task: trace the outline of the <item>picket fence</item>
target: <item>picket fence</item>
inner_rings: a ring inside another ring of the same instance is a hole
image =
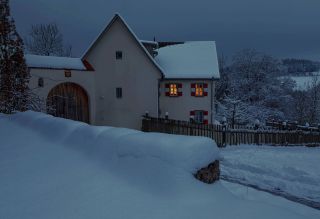
[[[276,145],[286,146],[297,145],[316,146],[320,146],[320,133],[318,132],[298,130],[281,130],[258,128],[250,127],[252,128],[238,127],[234,127],[219,125],[207,125],[194,123],[190,122],[159,118],[143,117],[142,122],[142,131],[147,132],[156,132],[174,134],[193,136],[202,136],[214,139],[219,147],[223,147],[227,145],[252,144],[260,145],[264,144],[278,146]]]

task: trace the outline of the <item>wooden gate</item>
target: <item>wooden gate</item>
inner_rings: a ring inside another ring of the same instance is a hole
[[[47,99],[47,112],[52,115],[58,117],[89,123],[89,103],[88,96],[85,90],[80,86],[74,83],[62,83],[53,88],[49,93]]]

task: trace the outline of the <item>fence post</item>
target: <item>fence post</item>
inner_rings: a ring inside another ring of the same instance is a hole
[[[224,125],[223,124],[222,131],[222,147],[226,147],[226,127],[228,126]]]
[[[259,145],[259,136],[258,132],[255,132],[254,135],[254,140],[255,144]]]
[[[142,117],[142,125],[141,130],[144,132],[150,132],[151,131],[150,128],[150,119],[147,117]]]

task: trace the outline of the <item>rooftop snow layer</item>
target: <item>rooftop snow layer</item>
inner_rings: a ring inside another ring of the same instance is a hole
[[[209,79],[207,78],[219,79],[220,77],[217,54],[216,50],[216,46],[214,41],[196,41],[192,42],[185,42],[187,43],[163,47],[157,50],[159,55],[155,57],[156,62],[161,66],[164,71],[166,78],[202,78]]]
[[[40,68],[61,69],[67,69],[82,70],[86,70],[86,68],[80,58],[60,57],[50,56],[30,55],[25,55],[27,66],[31,68]]]

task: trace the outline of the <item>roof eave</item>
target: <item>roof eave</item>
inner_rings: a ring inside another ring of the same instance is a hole
[[[66,70],[81,71],[90,71],[92,70],[82,69],[68,68],[60,68],[46,67],[32,67],[28,66],[29,69],[43,69],[58,70]]]

